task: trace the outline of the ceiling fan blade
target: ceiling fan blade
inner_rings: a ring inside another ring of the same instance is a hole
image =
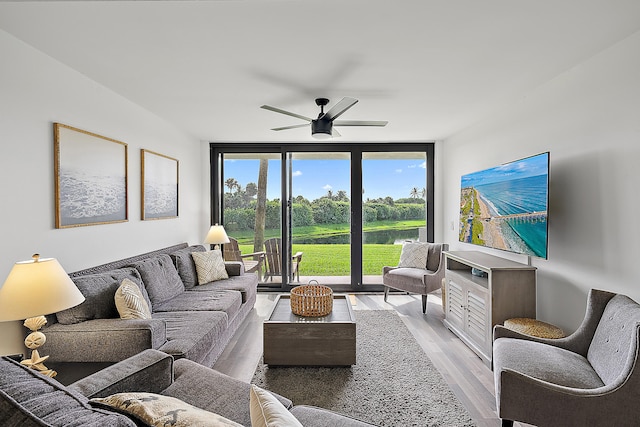
[[[312,119],[301,115],[284,110],[274,107],[266,105],[262,105],[260,108],[287,115],[301,119],[306,121],[311,122]]]
[[[387,125],[389,121],[334,121],[334,126],[377,126],[382,127]]]
[[[308,124],[303,124],[299,125],[295,125],[283,127],[273,128],[270,130],[277,131],[292,129],[297,128],[307,127],[310,125]]]
[[[356,98],[344,97],[341,101],[334,105],[330,110],[326,112],[322,118],[331,121],[335,120],[338,117],[358,102]]]

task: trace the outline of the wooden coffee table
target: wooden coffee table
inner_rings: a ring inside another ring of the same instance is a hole
[[[352,307],[347,295],[334,295],[333,310],[329,315],[321,317],[303,317],[292,314],[289,295],[279,295],[272,311],[263,325],[263,337],[264,363],[270,365],[295,366],[339,366],[354,365],[356,361],[356,323]]]

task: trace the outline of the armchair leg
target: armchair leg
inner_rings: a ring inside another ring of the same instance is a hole
[[[504,427],[513,427],[514,423],[514,421],[510,420],[502,419],[501,422],[501,426]]]
[[[387,286],[385,286],[384,291],[384,302],[387,302],[387,298],[389,293],[390,288]]]
[[[427,304],[427,295],[422,295],[422,308],[423,314],[426,314]]]

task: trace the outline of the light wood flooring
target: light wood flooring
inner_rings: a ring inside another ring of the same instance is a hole
[[[408,328],[442,375],[458,398],[467,409],[479,427],[489,426],[494,427],[501,425],[495,411],[493,373],[469,348],[443,325],[443,313],[439,293],[428,295],[427,315],[422,315],[420,295],[392,294],[391,293],[386,304],[382,294],[356,294],[351,296],[354,310],[368,310],[391,309],[396,310]],[[217,370],[244,381],[250,381],[262,354],[262,322],[269,315],[277,294],[273,293],[259,293],[255,307],[233,338],[214,366]],[[516,427],[527,427],[527,424],[514,423]]]

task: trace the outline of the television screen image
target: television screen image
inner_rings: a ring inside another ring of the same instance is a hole
[[[545,152],[534,156],[511,162],[492,168],[462,176],[461,181],[460,214],[460,241],[506,251],[543,258],[547,259],[548,235],[547,221],[549,153]]]

